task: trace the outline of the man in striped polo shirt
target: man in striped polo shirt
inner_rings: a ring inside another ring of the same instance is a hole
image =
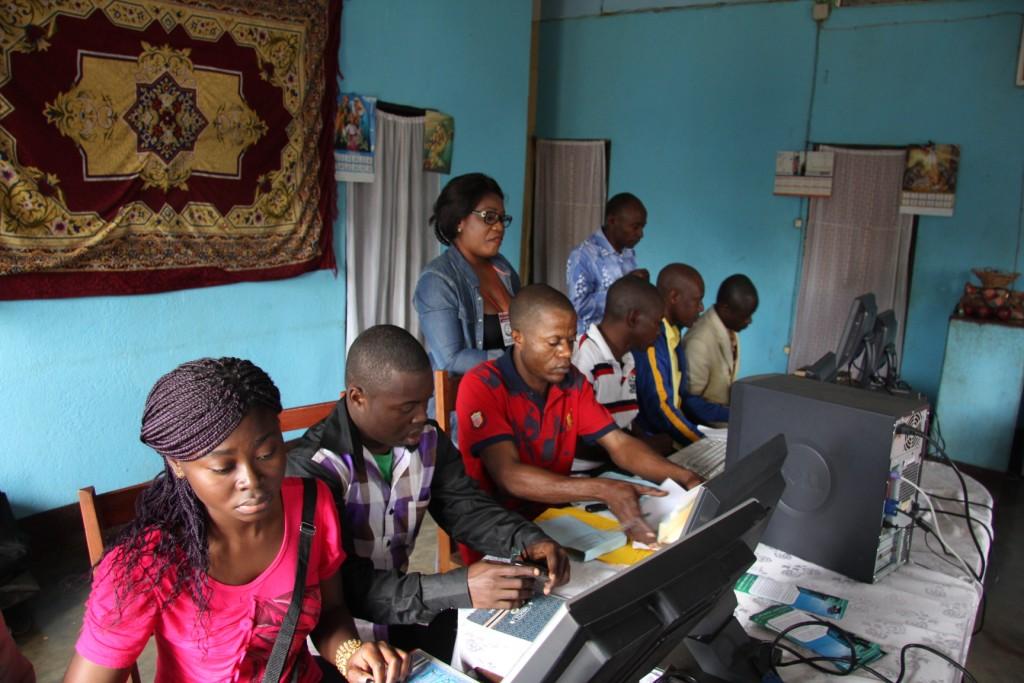
[[[593,386],[596,400],[607,409],[618,426],[646,442],[657,452],[667,455],[674,451],[671,437],[664,434],[646,435],[632,427],[639,410],[637,399],[636,374],[633,351],[643,353],[658,337],[664,309],[663,301],[656,287],[638,278],[622,277],[609,288],[603,318],[599,323],[591,324],[580,339],[573,355],[573,363]],[[573,471],[586,471],[606,464],[610,461],[601,448],[595,447],[579,447],[574,464]]]

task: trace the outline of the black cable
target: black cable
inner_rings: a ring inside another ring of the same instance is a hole
[[[930,535],[934,535],[939,540],[940,544],[944,543],[931,527],[922,520],[898,508],[897,512],[901,513],[911,518],[914,524],[922,528],[926,533],[924,542],[929,551],[937,557],[952,566],[958,570],[964,567],[958,562],[954,562],[947,558],[953,556],[943,547],[943,555],[936,551],[929,543]],[[984,627],[987,610],[987,597],[983,588],[980,595],[980,602],[978,612],[978,618],[972,633],[972,637],[981,633]],[[955,515],[957,513],[946,513]],[[979,522],[981,520],[972,520]]]
[[[781,676],[777,670],[777,666],[789,666],[799,664],[806,664],[816,670],[830,675],[843,676],[849,675],[855,670],[859,663],[856,653],[856,647],[850,634],[831,623],[814,617],[810,617],[806,620],[792,624],[780,631],[771,643],[770,648],[769,666],[773,674],[781,680]],[[801,627],[822,625],[835,631],[849,650],[849,655],[842,657],[807,657],[797,652],[788,646],[781,644],[782,639],[793,630]],[[790,662],[774,662],[774,652],[777,648],[793,655],[798,658]],[[819,661],[840,662],[845,662],[848,668],[846,670],[826,668],[818,664]]]
[[[980,562],[980,570],[977,576],[979,581],[983,583],[987,567],[986,557],[971,520],[969,495],[966,482],[958,467],[945,451],[945,449],[940,447],[936,441],[922,431],[906,425],[897,426],[897,432],[914,435],[926,441],[937,452],[941,455],[946,465],[950,467],[956,475],[960,483],[964,497],[964,513],[968,521],[967,528],[978,554]],[[938,519],[934,522],[938,525]]]
[[[936,514],[946,515],[968,520],[970,522],[977,523],[986,534],[989,540],[990,548],[994,543],[994,538],[992,532],[989,528],[983,521],[957,512],[939,509],[935,509]]]
[[[974,683],[978,683],[977,679],[963,666],[947,655],[936,649],[927,645],[916,643],[912,643],[906,645],[901,648],[900,655],[900,671],[895,683],[901,683],[904,677],[906,670],[906,653],[911,649],[921,649],[936,655],[961,672],[970,681]]]
[[[869,673],[885,683],[902,683],[907,673],[907,653],[913,649],[920,649],[937,656],[962,673],[965,678],[972,683],[978,683],[976,678],[966,668],[951,657],[931,646],[919,643],[905,644],[900,651],[900,668],[896,680],[890,679],[874,669],[859,661],[856,653],[855,636],[830,622],[809,616],[807,620],[792,624],[778,633],[771,644],[770,669],[781,680],[777,667],[793,666],[802,664],[829,675],[838,676],[847,676],[859,669]],[[842,657],[805,656],[781,641],[790,632],[798,628],[813,625],[825,626],[842,640],[844,645],[850,650],[850,655]],[[776,649],[791,654],[795,659],[790,661],[774,663],[774,653]],[[829,662],[835,665],[841,662],[847,665],[847,669],[832,669],[822,666],[817,662]]]
[[[946,496],[942,496],[934,494],[930,494],[930,498],[937,500],[952,501],[950,502],[964,503],[965,501],[961,499]],[[994,512],[994,507],[987,504],[974,501],[970,501],[969,504],[987,509]]]

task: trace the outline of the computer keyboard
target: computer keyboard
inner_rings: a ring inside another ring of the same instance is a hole
[[[710,479],[724,471],[726,451],[726,440],[719,439],[704,438],[678,451],[669,457],[671,461],[690,470],[704,479]]]

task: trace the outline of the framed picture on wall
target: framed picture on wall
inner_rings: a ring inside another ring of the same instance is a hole
[[[1016,73],[1016,86],[1024,86],[1024,29],[1022,29],[1021,41],[1020,41],[1018,61]]]

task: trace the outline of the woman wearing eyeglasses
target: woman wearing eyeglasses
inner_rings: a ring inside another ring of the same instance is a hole
[[[504,210],[504,197],[500,186],[491,178],[479,172],[453,178],[443,189],[435,203],[430,221],[438,240],[449,248],[426,266],[419,279],[414,296],[414,302],[434,369],[462,375],[479,363],[500,356],[511,343],[511,329],[508,316],[510,300],[520,289],[520,279],[512,266],[499,252],[505,231],[512,219]]]

